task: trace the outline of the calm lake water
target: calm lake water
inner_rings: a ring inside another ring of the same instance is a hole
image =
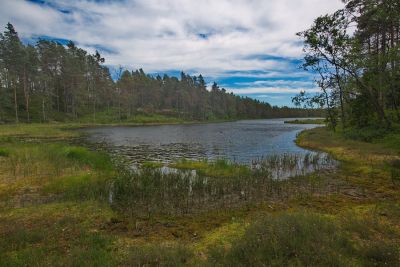
[[[268,119],[264,120],[246,120],[231,122],[202,124],[180,125],[144,126],[136,127],[104,127],[81,130],[86,134],[86,140],[95,145],[107,149],[111,154],[125,156],[133,163],[139,163],[147,161],[158,161],[166,163],[184,158],[193,160],[225,158],[240,163],[249,163],[255,160],[272,155],[294,154],[303,155],[311,152],[297,146],[294,142],[297,134],[303,130],[318,127],[318,125],[305,125],[285,124],[284,121],[290,119]]]

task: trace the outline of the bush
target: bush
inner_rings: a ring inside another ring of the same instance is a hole
[[[371,142],[375,140],[383,137],[389,133],[389,130],[386,129],[382,127],[378,127],[374,126],[376,127],[360,128],[352,128],[346,129],[343,133],[345,137],[354,140],[362,141],[367,142]]]

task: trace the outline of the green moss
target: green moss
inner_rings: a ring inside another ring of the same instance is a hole
[[[10,153],[9,149],[5,148],[1,148],[0,146],[0,157],[7,157],[11,154]]]
[[[169,165],[169,167],[178,169],[187,170],[196,170],[203,169],[207,167],[209,163],[205,160],[201,161],[193,161],[185,159],[183,159]]]
[[[228,160],[220,159],[213,161],[208,162],[207,160],[201,161],[191,161],[183,159],[183,160],[177,162],[169,165],[169,167],[179,169],[196,170],[199,175],[207,176],[216,178],[219,177],[239,177],[237,176],[245,177],[251,175],[251,170],[245,165],[238,164],[229,162]]]

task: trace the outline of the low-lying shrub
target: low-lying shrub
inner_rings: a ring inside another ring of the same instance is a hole
[[[129,249],[128,256],[123,265],[130,266],[160,266],[167,267],[184,266],[188,266],[188,262],[192,259],[193,253],[187,248],[182,245],[166,246],[168,245],[144,245],[142,246],[135,246]]]
[[[348,266],[351,262],[351,254],[353,250],[350,240],[342,233],[332,220],[320,215],[305,213],[295,213],[293,214],[284,214],[275,216],[271,215],[260,220],[249,227],[242,238],[233,243],[232,248],[227,251],[221,248],[210,248],[209,253],[209,265],[227,266]]]

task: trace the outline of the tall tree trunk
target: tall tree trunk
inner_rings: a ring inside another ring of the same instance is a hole
[[[342,81],[340,76],[339,69],[337,65],[335,65],[336,72],[336,76],[339,89],[339,98],[340,104],[341,116],[342,126],[345,127],[346,127],[346,120],[344,110],[343,92],[344,92],[342,84]]]
[[[45,100],[46,99],[42,98],[42,121],[45,122],[46,121],[45,106]]]
[[[96,119],[96,99],[94,96],[93,107],[93,120],[95,123]]]
[[[30,118],[29,103],[29,88],[28,90],[27,85],[26,70],[24,66],[24,70],[23,85],[25,99],[25,103],[27,115],[27,120],[28,124],[30,122]]]
[[[17,94],[17,87],[16,83],[13,83],[14,93],[14,101],[15,117],[15,122],[18,123],[19,123],[18,107]]]

